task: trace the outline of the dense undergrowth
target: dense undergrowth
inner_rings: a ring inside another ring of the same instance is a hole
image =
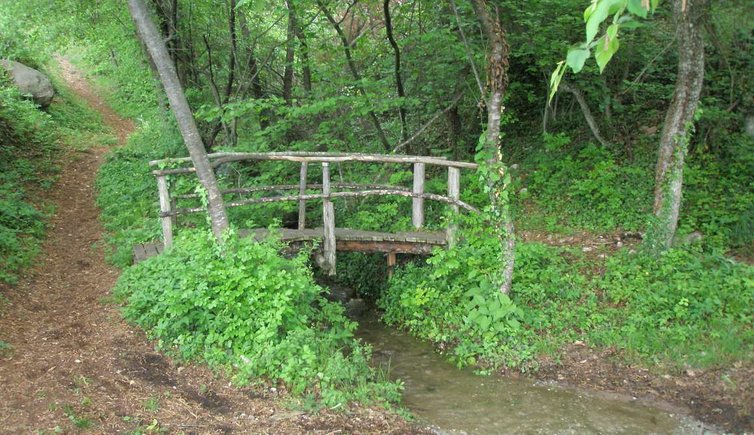
[[[212,366],[226,368],[240,384],[265,380],[276,384],[280,381],[297,396],[303,396],[306,402],[332,407],[341,407],[353,401],[387,403],[397,401],[400,395],[399,384],[378,380],[376,372],[369,365],[370,349],[353,338],[354,323],[346,319],[341,306],[326,300],[322,295],[323,289],[314,283],[305,252],[290,260],[278,255],[282,246],[271,240],[262,243],[230,236],[221,251],[208,232],[185,232],[170,251],[125,270],[113,292],[128,300],[124,312],[127,319],[143,327],[162,349],[184,359],[201,358]]]
[[[16,281],[19,270],[28,264],[38,250],[38,243],[44,233],[45,226],[44,219],[48,212],[32,189],[41,189],[52,184],[55,167],[54,157],[57,150],[53,124],[49,116],[41,112],[31,102],[24,100],[6,76],[0,78],[0,161],[0,282],[12,283]]]
[[[537,243],[518,243],[517,265],[511,297],[501,295],[493,284],[498,256],[498,246],[482,233],[467,233],[466,240],[454,249],[436,252],[424,265],[409,264],[395,275],[379,301],[386,322],[409,329],[414,334],[437,343],[460,365],[479,365],[486,369],[517,368],[527,371],[536,367],[536,357],[550,354],[570,343],[581,341],[597,347],[612,347],[622,350],[625,358],[666,371],[674,371],[688,366],[699,367],[722,366],[751,358],[754,344],[754,268],[717,254],[702,252],[698,246],[674,249],[657,258],[644,252],[623,249],[603,259],[574,248],[559,248]]]

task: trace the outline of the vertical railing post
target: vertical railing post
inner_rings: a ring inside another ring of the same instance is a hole
[[[455,167],[448,167],[448,197],[454,200],[460,200],[460,169]],[[446,239],[448,243],[448,246],[453,246],[456,242],[457,225],[451,220],[446,231]],[[451,204],[451,209],[453,212],[452,220],[459,213],[459,206],[455,204]]]
[[[171,201],[166,176],[164,175],[158,175],[157,180],[161,215],[162,214],[171,212]],[[162,227],[164,248],[168,248],[172,246],[173,238],[172,230],[173,218],[170,216],[161,216],[161,221]]]
[[[322,162],[323,177],[322,179],[323,209],[323,245],[324,263],[327,274],[331,276],[335,275],[336,271],[336,251],[335,228],[335,222],[334,207],[330,196],[330,171],[328,162]]]
[[[412,223],[415,228],[421,228],[424,224],[424,197],[423,199],[425,176],[425,163],[414,163],[413,180],[413,187],[412,191],[413,195],[412,204]]]
[[[397,262],[396,259],[396,253],[394,252],[388,252],[387,255],[387,271],[388,279],[392,278],[394,271],[395,266]]]
[[[307,180],[307,170],[308,162],[302,162],[301,165],[300,172],[299,195],[303,196],[306,192]],[[306,213],[306,200],[299,198],[298,228],[300,230],[305,229]]]

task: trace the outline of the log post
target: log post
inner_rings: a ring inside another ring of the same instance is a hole
[[[336,251],[335,228],[335,222],[334,207],[330,196],[330,171],[328,162],[322,162],[323,177],[322,179],[323,209],[323,242],[324,268],[329,276],[334,276],[336,272]]]
[[[396,253],[394,252],[388,252],[387,255],[387,273],[388,279],[392,278],[394,270],[396,263]]]
[[[166,213],[171,211],[171,202],[166,176],[160,174],[157,178],[160,208],[162,213]],[[165,249],[169,248],[172,244],[173,240],[172,227],[172,216],[163,216],[161,220],[163,236],[163,244]]]
[[[424,192],[425,172],[425,163],[414,163],[413,180],[413,187],[412,194],[413,192],[412,207],[412,224],[417,229],[421,228],[424,224],[424,199],[422,196]]]
[[[460,169],[455,167],[448,167],[448,197],[456,201],[460,199]],[[446,237],[449,247],[454,245],[456,242],[457,225],[451,221],[446,231]],[[452,220],[459,211],[459,206],[453,203],[450,207],[453,212]]]
[[[307,181],[307,169],[308,163],[302,161],[300,171],[299,195],[305,195],[306,191]],[[298,229],[300,230],[305,229],[306,211],[306,199],[299,199]]]

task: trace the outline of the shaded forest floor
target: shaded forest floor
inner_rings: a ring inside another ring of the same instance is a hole
[[[338,433],[421,433],[425,431],[382,409],[355,409],[348,413],[321,412],[313,414],[287,410],[276,389],[234,387],[224,378],[203,367],[182,364],[157,353],[142,331],[124,322],[108,295],[118,276],[118,270],[106,264],[99,213],[95,205],[94,177],[107,151],[106,147],[95,145],[85,151],[67,150],[63,153],[60,179],[47,198],[58,210],[49,225],[47,238],[34,267],[27,271],[17,286],[0,288],[0,330],[9,347],[0,350],[0,384],[3,388],[0,410],[1,431],[8,433],[50,432],[87,430],[104,433],[166,431],[172,433]],[[123,145],[135,126],[108,107],[80,73],[66,59],[59,59],[63,78],[76,94],[96,109]]]
[[[538,380],[612,396],[617,395],[627,400],[637,400],[655,406],[690,415],[702,422],[714,425],[728,432],[739,433],[754,433],[754,361],[738,362],[730,367],[715,367],[707,369],[663,370],[652,370],[640,364],[631,364],[621,351],[613,348],[599,349],[590,347],[581,342],[575,342],[560,349],[556,357],[545,356],[539,359],[539,370],[532,375]],[[639,250],[641,243],[641,234],[621,232],[597,235],[586,232],[579,232],[565,237],[534,231],[524,231],[519,234],[524,240],[541,242],[553,246],[574,247],[581,250],[589,259],[597,273],[604,273],[605,258],[623,247]],[[737,258],[738,261],[750,263],[752,258]]]

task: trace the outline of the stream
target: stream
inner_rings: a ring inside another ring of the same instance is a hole
[[[404,384],[403,404],[421,421],[434,427],[439,433],[498,434],[504,433],[591,434],[617,433],[636,434],[699,434],[708,432],[698,422],[660,409],[630,401],[601,397],[552,385],[545,385],[529,379],[516,379],[498,376],[478,376],[469,369],[458,369],[435,351],[431,345],[381,323],[374,312],[368,311],[356,318],[360,325],[356,335],[373,346],[374,362],[389,373],[390,379],[401,379]]]

